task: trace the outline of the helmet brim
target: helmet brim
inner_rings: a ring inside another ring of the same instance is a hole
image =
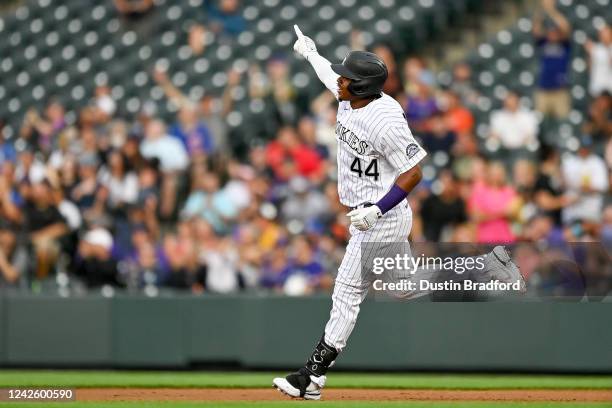
[[[343,77],[348,78],[352,80],[358,80],[362,79],[362,78],[355,74],[342,64],[331,64],[331,67],[334,72],[339,75]]]

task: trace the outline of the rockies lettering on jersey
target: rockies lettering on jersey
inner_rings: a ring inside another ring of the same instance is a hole
[[[384,94],[379,98],[374,100],[362,108],[353,109],[348,101],[341,101],[339,105],[335,130],[338,147],[337,157],[338,167],[338,191],[342,204],[351,207],[367,202],[376,202],[385,195],[400,174],[407,171],[419,163],[427,154],[414,138],[407,124],[402,107],[390,96]]]
[[[343,126],[338,122],[337,123],[335,133],[341,141],[345,142],[354,150],[359,154],[364,154],[368,146],[367,142],[361,140],[352,132],[348,129]]]

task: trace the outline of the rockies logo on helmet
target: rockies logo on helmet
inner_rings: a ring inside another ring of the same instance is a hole
[[[381,92],[388,75],[387,67],[380,57],[373,53],[364,51],[350,51],[341,64],[331,64],[332,71],[343,77],[351,79],[351,83],[348,87],[349,92],[356,96],[361,97],[379,96]]]

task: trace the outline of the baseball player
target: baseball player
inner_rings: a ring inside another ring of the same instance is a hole
[[[324,333],[305,365],[296,372],[285,377],[274,378],[273,385],[287,396],[312,400],[319,400],[326,380],[326,373],[344,347],[355,325],[360,306],[367,294],[374,275],[361,273],[362,243],[375,243],[374,251],[382,253],[395,242],[407,242],[412,222],[412,213],[406,198],[422,178],[419,162],[426,156],[426,152],[412,136],[402,109],[397,101],[382,92],[388,73],[384,62],[375,54],[363,51],[351,51],[341,64],[332,64],[318,53],[314,42],[294,25],[297,38],[293,49],[311,64],[318,77],[339,101],[336,126],[339,198],[342,204],[350,209],[350,239],[336,278],[332,297],[333,305]],[[487,266],[487,278],[508,281],[520,279],[520,273],[503,247],[495,247]]]

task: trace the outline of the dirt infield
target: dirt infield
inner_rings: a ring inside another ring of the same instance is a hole
[[[323,395],[323,400],[352,401],[404,401],[408,400],[417,401],[508,401],[603,402],[612,401],[612,390],[569,390],[565,389],[557,390],[399,390],[377,389],[326,389]],[[200,389],[140,388],[128,388],[78,389],[76,393],[76,399],[80,401],[265,401],[284,400],[288,398],[271,387],[263,389],[228,389],[222,388]]]

